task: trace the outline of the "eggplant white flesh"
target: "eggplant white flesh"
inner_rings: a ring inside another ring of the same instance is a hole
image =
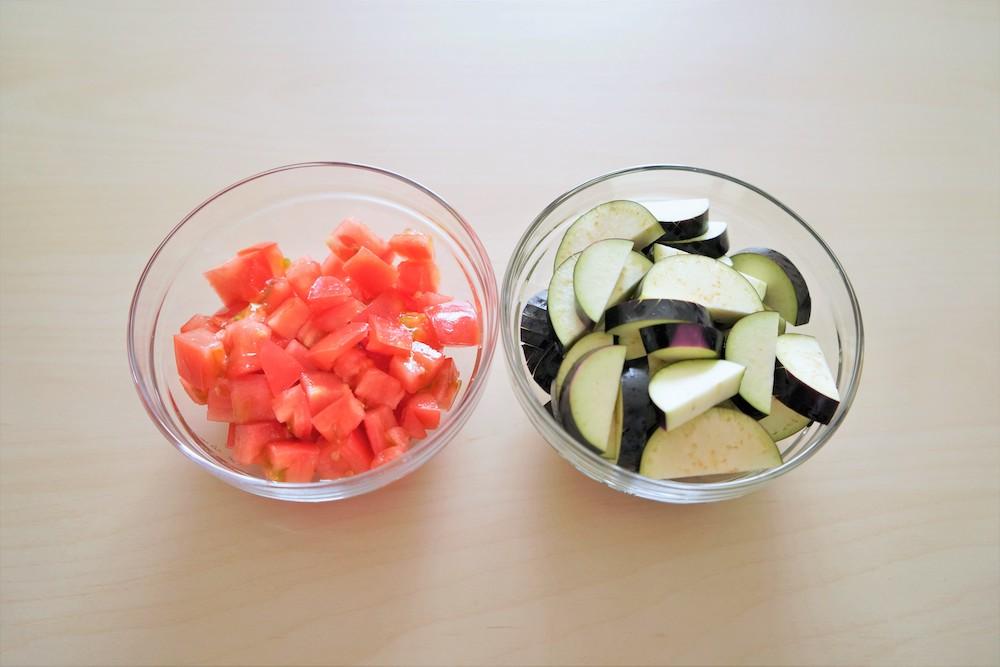
[[[643,341],[638,330],[626,330],[616,337],[616,344],[625,345],[627,350],[626,355],[626,361],[630,361],[646,357],[646,352]]]
[[[583,336],[572,346],[567,351],[561,362],[552,386],[551,393],[553,403],[558,405],[562,386],[576,362],[585,354],[595,349],[609,346],[614,344],[614,337],[610,334],[598,331]]]
[[[596,241],[609,238],[626,238],[632,240],[636,249],[643,249],[662,235],[662,228],[657,220],[646,208],[634,201],[616,200],[601,204],[580,216],[569,228],[564,235],[556,254],[554,266],[558,267],[571,256],[582,251]]]
[[[625,347],[614,345],[593,350],[581,357],[570,372],[561,391],[559,412],[564,425],[571,435],[604,455],[611,443],[609,438],[615,417],[620,385],[620,379],[625,360]]]
[[[575,294],[573,281],[574,269],[581,254],[575,254],[570,257],[558,267],[551,277],[548,290],[548,315],[557,337],[564,347],[569,347],[581,336],[588,331],[591,323],[578,309]]]
[[[662,413],[666,431],[675,429],[737,393],[744,373],[744,366],[724,360],[690,360],[674,363],[659,371],[650,379],[649,396]]]
[[[624,419],[624,411],[622,391],[621,385],[619,386],[618,395],[615,405],[615,411],[608,437],[608,446],[602,456],[612,461],[616,461],[619,455],[622,440]]]
[[[648,365],[639,363],[627,363],[622,375],[621,383],[623,406],[623,425],[620,448],[617,461],[619,466],[628,470],[637,471],[648,437],[657,425],[658,419],[656,410],[649,397],[648,388],[650,378]]]
[[[653,298],[627,301],[608,309],[605,314],[605,330],[609,333],[620,335],[628,331],[637,331],[642,328],[656,324],[675,322],[691,322],[706,325],[712,324],[708,309],[696,303],[674,299],[659,299]]]
[[[665,245],[661,243],[655,243],[650,246],[650,253],[653,263],[657,262],[667,257],[685,254],[690,254],[685,251]]]
[[[666,258],[655,263],[646,275],[640,289],[640,299],[676,299],[700,304],[708,309],[712,319],[724,323],[732,323],[744,316],[763,310],[763,304],[757,292],[738,271],[710,258],[697,255],[681,255]]]
[[[758,422],[738,411],[724,408],[713,408],[675,430],[657,429],[646,444],[639,469],[639,474],[656,479],[675,479],[708,475],[744,473],[773,468],[783,464],[778,448]]]
[[[814,337],[802,334],[784,334],[777,338],[774,383],[774,396],[792,410],[814,421],[826,424],[832,419],[840,404],[839,392],[822,350]]]
[[[672,240],[686,240],[700,236],[708,232],[710,202],[707,198],[664,200],[643,202],[644,206],[652,213],[660,223],[663,231],[661,238]]]
[[[626,260],[632,251],[633,241],[626,239],[603,239],[592,244],[582,251],[574,267],[573,280],[574,291],[578,306],[589,319],[595,322],[601,318],[624,268]]]
[[[767,283],[768,287],[764,300],[765,305],[781,314],[784,319],[795,325],[802,325],[808,323],[811,313],[811,298],[805,278],[794,264],[785,255],[768,248],[755,247],[744,249],[732,256],[733,267],[742,273],[752,276]]]
[[[787,407],[776,398],[772,398],[770,414],[759,420],[760,424],[775,442],[785,439],[801,431],[813,423],[809,418],[799,414]]]
[[[725,358],[746,367],[738,393],[733,399],[734,403],[741,409],[756,419],[768,415],[771,407],[774,378],[775,357],[781,317],[777,312],[762,311],[743,318],[734,325],[726,339]]]
[[[643,254],[633,251],[628,256],[619,278],[613,290],[607,305],[609,307],[631,298],[647,272],[652,265],[651,261]]]
[[[751,285],[758,294],[762,301],[766,298],[767,284],[763,281],[758,279],[753,276],[741,272],[741,274]]]
[[[692,254],[702,255],[712,258],[718,258],[725,255],[729,251],[728,227],[727,223],[719,221],[710,221],[708,230],[700,236],[682,241],[678,241],[662,238],[657,241]]]
[[[712,327],[688,323],[671,323],[642,328],[639,333],[646,353],[665,362],[674,362],[693,359],[718,359],[721,355],[725,338],[721,331]]]

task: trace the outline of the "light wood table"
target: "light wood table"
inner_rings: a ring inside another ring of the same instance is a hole
[[[2,335],[0,490],[2,664],[556,663],[997,664],[1000,659],[1000,355],[1000,11],[996,2],[563,3],[0,2],[0,183]],[[157,242],[196,202],[234,180],[277,164],[332,158],[378,164],[414,177],[442,193],[475,224],[500,274],[523,227],[559,192],[610,169],[646,162],[694,163],[737,175],[775,193],[810,221],[840,254],[860,295],[868,334],[862,390],[844,428],[820,455],[770,488],[739,501],[696,507],[664,506],[615,493],[578,475],[540,439],[517,406],[502,364],[495,363],[483,405],[454,444],[413,476],[371,496],[313,507],[252,498],[202,473],[166,444],[141,409],[129,379],[124,347],[126,310],[138,273]]]

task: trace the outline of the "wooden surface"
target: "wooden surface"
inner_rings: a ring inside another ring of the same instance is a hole
[[[18,664],[580,663],[997,664],[1000,659],[1000,418],[998,412],[1000,281],[1000,11],[997,3],[431,3],[54,3],[0,2],[0,197],[2,272],[1,663]],[[124,347],[126,310],[137,275],[157,242],[192,206],[227,183],[271,166],[315,158],[374,163],[412,176],[443,194],[476,225],[500,275],[521,230],[557,193],[610,169],[645,162],[694,163],[737,175],[778,195],[814,225],[840,255],[860,295],[868,334],[862,391],[842,431],[813,461],[769,488],[739,501],[697,507],[663,506],[617,494],[578,475],[536,435],[517,406],[498,358],[483,405],[456,442],[416,474],[376,494],[344,502],[306,507],[253,498],[205,475],[166,444],[142,410],[129,380]]]

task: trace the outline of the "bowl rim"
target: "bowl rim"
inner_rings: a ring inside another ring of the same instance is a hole
[[[590,179],[559,195],[537,215],[518,240],[506,269],[501,290],[501,317],[506,320],[501,332],[508,372],[514,381],[517,398],[546,442],[579,471],[592,479],[624,493],[663,502],[681,502],[680,497],[689,496],[688,502],[712,501],[738,497],[797,468],[818,452],[840,427],[855,400],[863,367],[864,347],[864,327],[858,298],[844,267],[832,249],[806,221],[785,204],[764,190],[746,181],[712,169],[682,164],[654,164],[625,167]],[[829,424],[823,425],[817,437],[780,466],[731,480],[715,482],[683,482],[672,480],[658,480],[621,468],[583,447],[567,433],[534,397],[532,389],[521,368],[519,346],[506,323],[509,308],[519,289],[514,273],[515,259],[525,251],[529,237],[562,203],[593,186],[618,177],[648,171],[675,171],[696,173],[724,180],[748,189],[775,205],[805,229],[823,250],[836,268],[850,300],[857,346],[857,354],[849,371],[847,387],[843,393],[840,407]],[[551,435],[560,440],[561,447],[552,441]],[[701,494],[712,497],[689,498]],[[581,462],[590,462],[590,466],[584,467]]]
[[[367,164],[342,161],[309,161],[278,166],[245,177],[219,190],[205,199],[182,218],[165,236],[156,247],[141,272],[130,302],[126,333],[126,343],[130,374],[133,385],[147,414],[164,437],[188,458],[218,478],[244,491],[275,499],[308,502],[320,502],[347,498],[377,490],[411,473],[426,463],[456,436],[468,420],[483,395],[495,350],[500,318],[486,312],[481,352],[468,380],[468,387],[460,402],[449,411],[448,418],[434,434],[405,455],[379,467],[351,477],[303,483],[276,482],[222,466],[203,453],[184,438],[178,438],[157,413],[145,388],[134,339],[138,304],[148,276],[162,251],[184,225],[205,208],[224,195],[251,182],[282,172],[325,167],[355,169],[394,179],[422,193],[448,212],[468,236],[472,250],[483,267],[472,267],[482,283],[482,297],[473,290],[474,298],[483,300],[482,309],[488,311],[490,304],[499,304],[497,281],[488,252],[472,226],[451,204],[429,187],[391,170]],[[344,493],[329,495],[315,494],[328,489],[345,489]],[[148,354],[154,355],[151,343]]]

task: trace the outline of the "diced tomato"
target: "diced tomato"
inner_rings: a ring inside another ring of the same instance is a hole
[[[197,329],[203,328],[216,333],[220,329],[216,323],[215,318],[211,316],[196,314],[181,326],[180,332],[185,333]]]
[[[249,465],[261,462],[259,458],[266,444],[275,440],[288,439],[288,430],[281,424],[273,421],[256,423],[235,425],[233,452],[233,460],[240,465]]]
[[[378,453],[389,445],[386,438],[388,430],[397,426],[394,414],[391,409],[386,406],[380,406],[366,412],[364,419],[364,428],[370,445],[374,453]]]
[[[412,411],[426,429],[434,429],[438,427],[441,415],[439,407],[437,402],[431,394],[425,392],[416,394],[407,399],[407,404],[405,409]]]
[[[319,456],[320,448],[317,444],[313,443],[297,441],[277,441],[268,443],[265,448],[271,476],[277,480],[292,483],[300,483],[311,482],[315,474]]]
[[[359,284],[348,275],[345,275],[342,280],[348,287],[351,291],[352,296],[357,300],[363,302],[367,301],[368,297],[364,293]]]
[[[207,419],[211,421],[222,422],[233,422],[234,421],[230,384],[227,379],[222,378],[217,380],[207,394]]]
[[[311,371],[318,370],[309,357],[309,349],[305,347],[302,343],[292,338],[285,347],[285,351],[295,358],[305,371]]]
[[[317,366],[324,370],[330,370],[339,355],[359,343],[367,337],[369,326],[367,322],[352,322],[335,331],[328,334],[310,348],[310,357]]]
[[[306,303],[296,296],[291,296],[279,305],[267,321],[267,325],[276,333],[285,338],[294,338],[310,316],[310,311]]]
[[[393,446],[382,450],[375,455],[372,461],[370,468],[373,469],[385,464],[401,456],[406,451],[399,447]]]
[[[327,332],[320,328],[313,319],[309,319],[299,330],[297,334],[297,338],[302,344],[308,348],[312,348],[327,335]]]
[[[429,319],[424,313],[410,312],[406,312],[399,315],[399,320],[401,324],[411,330],[414,341],[419,341],[435,348],[442,347],[437,338]]]
[[[361,473],[370,469],[373,457],[373,454],[366,439],[362,429],[356,429],[350,433],[340,449],[341,456],[351,467],[355,473]]]
[[[352,385],[366,369],[372,367],[372,363],[365,351],[357,347],[354,347],[347,350],[339,356],[334,365],[333,370],[336,375],[345,382]]]
[[[178,379],[185,392],[191,399],[195,403],[199,405],[205,405],[207,402],[207,392],[196,388],[191,385],[184,379],[179,377]]]
[[[399,417],[400,425],[406,432],[412,440],[419,440],[427,436],[426,430],[422,422],[417,416],[414,411],[408,408],[408,404],[404,404],[399,413]]]
[[[313,320],[317,327],[327,332],[332,332],[353,321],[358,320],[360,313],[365,310],[364,304],[360,301],[350,296],[347,300],[325,311],[314,316]]]
[[[351,289],[337,277],[320,275],[308,290],[306,301],[312,312],[318,313],[337,305],[352,297]]]
[[[290,265],[286,271],[286,276],[294,291],[300,299],[306,300],[310,289],[314,282],[321,274],[321,268],[319,264],[313,260],[307,257],[303,257],[296,260]]]
[[[412,229],[408,229],[391,237],[389,241],[389,247],[405,259],[423,261],[433,259],[433,243],[431,238],[426,235]]]
[[[306,395],[311,414],[315,415],[332,403],[350,392],[349,388],[333,373],[317,371],[303,373],[301,377],[301,385]]]
[[[381,258],[366,247],[361,247],[353,257],[345,262],[344,269],[346,273],[361,289],[364,295],[371,297],[395,286],[397,275],[396,268],[382,260]]]
[[[368,355],[373,367],[385,373],[389,372],[390,363],[392,356],[369,351]]]
[[[235,444],[235,430],[237,425],[230,423],[227,429],[227,440],[226,447],[231,450]]]
[[[440,408],[444,410],[450,409],[461,386],[460,376],[457,367],[452,358],[446,357],[440,369],[436,374],[429,388],[429,392],[433,395]]]
[[[301,385],[296,385],[284,390],[272,400],[272,409],[277,421],[284,423],[296,438],[303,439],[309,438],[312,433],[311,413],[306,393]]]
[[[326,243],[332,251],[344,260],[350,259],[362,247],[381,257],[385,255],[389,248],[385,241],[372,232],[367,226],[352,218],[345,218],[331,234]]]
[[[312,417],[313,427],[328,441],[341,441],[360,425],[364,418],[365,413],[363,404],[348,392]]]
[[[225,373],[227,357],[223,343],[210,329],[201,328],[177,334],[173,336],[176,366],[180,378],[187,382],[193,391],[200,393],[206,393],[215,381]]]
[[[409,355],[413,342],[413,336],[411,331],[396,320],[387,319],[373,314],[369,320],[371,326],[369,331],[368,340],[366,347],[369,351],[389,355]]]
[[[260,244],[246,249],[221,265],[204,273],[205,276],[224,303],[228,306],[241,302],[252,302],[258,300],[268,281],[275,277],[280,276],[283,270],[283,257],[274,262],[275,250],[280,257],[280,252],[275,244]],[[262,249],[266,246],[273,249]]]
[[[409,447],[411,439],[409,434],[406,429],[401,426],[396,426],[387,430],[386,435],[387,442],[391,446],[397,447],[405,451]]]
[[[385,405],[394,410],[406,393],[398,380],[377,368],[369,368],[362,376],[353,393],[368,406],[374,406]]]
[[[233,423],[244,424],[253,422],[272,421],[275,417],[271,406],[272,396],[267,380],[263,374],[256,373],[238,377],[230,380],[230,395],[232,403],[232,409]]]
[[[316,473],[319,479],[337,479],[353,475],[354,473],[349,464],[341,455],[339,444],[329,442],[321,444]]]
[[[251,318],[246,318],[232,323],[225,328],[225,342],[228,352],[227,376],[232,378],[261,370],[261,360],[259,354],[261,344],[270,341],[271,331],[267,325]]]
[[[216,327],[220,329],[227,324],[240,313],[244,311],[249,307],[249,302],[241,301],[233,304],[221,307],[213,314],[212,319]]]
[[[444,345],[461,346],[479,345],[480,340],[479,320],[476,310],[470,303],[462,301],[451,301],[426,308],[425,312],[430,319],[438,340]]]
[[[433,379],[438,371],[444,363],[444,356],[435,349],[423,343],[415,341],[409,357],[393,357],[390,362],[389,373],[400,381],[407,393],[412,394],[427,386]]]
[[[267,263],[270,270],[275,277],[283,276],[285,271],[285,259],[283,254],[276,242],[261,242],[242,249],[237,252],[237,256],[251,256],[262,255]]]
[[[280,277],[271,280],[262,293],[260,303],[267,313],[272,313],[290,297],[294,294],[291,286],[286,277]]]
[[[270,340],[262,341],[259,347],[260,364],[273,394],[276,396],[299,381],[300,376],[305,369],[292,355]]]
[[[453,299],[449,296],[434,292],[415,292],[414,294],[408,295],[407,304],[408,309],[416,311],[424,311],[427,307],[446,303]]]
[[[397,266],[399,290],[407,293],[426,292],[434,292],[438,289],[440,277],[439,272],[435,264],[430,261],[407,260]]]
[[[331,253],[323,262],[321,265],[321,274],[325,276],[332,276],[340,278],[344,278],[343,265],[343,260],[335,253]]]
[[[363,312],[358,315],[357,320],[362,321],[368,321],[372,315],[377,315],[388,319],[398,317],[399,313],[403,311],[404,307],[404,300],[402,295],[395,290],[387,290],[377,296],[371,301]]]

